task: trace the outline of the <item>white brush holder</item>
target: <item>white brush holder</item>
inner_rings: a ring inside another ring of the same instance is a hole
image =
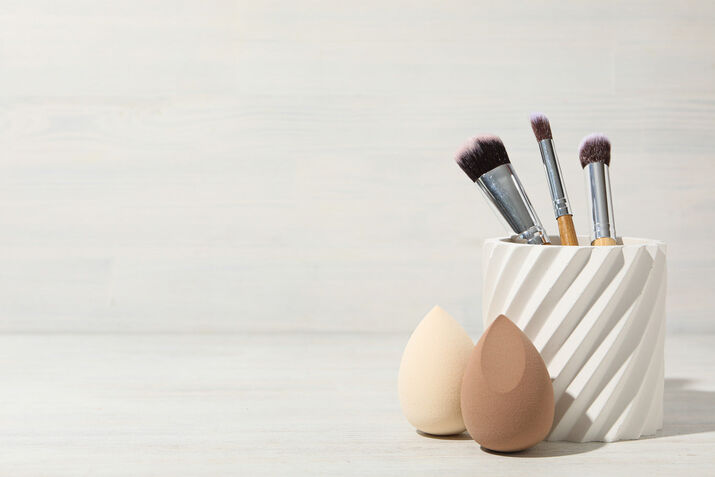
[[[653,434],[662,427],[663,411],[666,268],[666,245],[659,241],[624,237],[616,246],[592,247],[587,237],[579,237],[580,246],[528,245],[513,242],[511,238],[488,239],[483,246],[483,319],[485,328],[502,313],[518,325],[532,341],[547,365],[554,387],[555,411],[554,424],[547,440],[584,442],[632,439]],[[552,237],[552,243],[559,244],[558,237]]]

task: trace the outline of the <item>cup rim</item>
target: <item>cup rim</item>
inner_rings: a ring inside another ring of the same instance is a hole
[[[637,237],[621,236],[617,236],[617,245],[607,246],[598,246],[590,245],[591,238],[587,235],[577,235],[579,242],[579,246],[561,246],[559,235],[550,235],[551,244],[547,247],[589,248],[623,248],[632,247],[655,246],[663,247],[667,244],[661,240]],[[486,239],[485,243],[489,242],[518,247],[523,246],[531,247],[531,244],[523,243],[514,241],[517,236],[512,234],[511,236],[493,237]]]

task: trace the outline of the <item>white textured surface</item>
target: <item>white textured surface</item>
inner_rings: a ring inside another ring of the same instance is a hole
[[[669,336],[666,342],[666,367],[664,428],[653,438],[612,443],[543,442],[528,452],[511,456],[487,454],[471,440],[432,439],[418,435],[401,414],[397,393],[397,369],[408,334],[273,334],[179,335],[70,335],[0,336],[0,474],[11,477],[198,476],[465,476],[563,477],[584,476],[665,476],[712,477],[715,473],[715,374],[711,373],[715,355],[715,335]]]
[[[476,335],[480,328],[480,239],[504,233],[483,199],[453,162],[452,153],[467,137],[480,131],[500,134],[546,227],[555,232],[543,169],[527,117],[530,111],[543,110],[550,117],[574,208],[577,231],[587,233],[582,173],[575,155],[579,141],[587,132],[604,131],[613,141],[612,180],[618,230],[621,234],[659,238],[669,243],[671,293],[667,306],[680,317],[667,323],[672,331],[715,331],[715,297],[705,277],[715,275],[711,243],[715,233],[715,208],[712,179],[715,174],[715,29],[715,2],[632,1],[628,2],[359,1],[135,0],[104,2],[81,0],[4,0],[0,10],[0,331],[66,331],[411,330],[416,319],[437,302]]]
[[[543,357],[553,381],[555,405],[554,425],[548,439],[582,442],[630,439],[653,434],[662,427],[665,318],[665,301],[667,284],[666,247],[662,242],[624,238],[622,247],[570,247],[517,245],[501,239],[487,239],[484,248],[484,264],[483,318],[486,328],[499,314],[505,314],[527,334]],[[588,244],[588,237],[580,237],[580,242]]]

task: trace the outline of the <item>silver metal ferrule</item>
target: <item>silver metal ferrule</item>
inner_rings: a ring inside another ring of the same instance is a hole
[[[555,216],[557,219],[562,216],[567,215],[572,215],[569,205],[569,201],[563,181],[559,162],[555,150],[553,139],[545,139],[538,142],[549,185]]]
[[[591,218],[592,226],[592,240],[605,237],[610,237],[616,240],[616,234],[611,193],[609,173],[609,168],[606,164],[599,162],[589,163],[585,168],[584,167],[587,187],[587,197],[589,205],[589,214]]]
[[[487,198],[497,211],[499,216],[503,218],[510,229],[521,239],[530,244],[549,244],[548,236],[511,165],[512,164],[503,164],[480,176],[476,182]]]

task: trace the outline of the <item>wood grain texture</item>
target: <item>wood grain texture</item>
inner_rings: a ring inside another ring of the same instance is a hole
[[[715,298],[703,277],[715,273],[711,242],[715,233],[714,156],[715,104],[715,5],[711,2],[488,2],[368,1],[353,5],[325,0],[291,2],[129,0],[115,3],[30,1],[4,1],[0,7],[0,331],[191,332],[322,330],[407,330],[437,302],[471,330],[480,330],[480,240],[504,233],[484,201],[451,160],[462,140],[478,132],[499,133],[546,228],[555,234],[548,191],[527,115],[536,109],[548,113],[580,233],[588,232],[582,174],[575,151],[582,136],[595,131],[607,132],[613,144],[612,184],[619,234],[657,238],[669,242],[669,254],[671,331],[715,331]]]
[[[392,475],[438,475],[583,476],[712,476],[715,472],[715,380],[712,373],[702,371],[715,359],[711,335],[668,337],[666,348],[665,427],[655,438],[606,444],[541,443],[529,451],[511,456],[487,454],[465,435],[457,440],[427,438],[416,433],[400,412],[397,393],[397,369],[408,334],[269,334],[181,335],[0,335],[0,403],[0,468],[5,476],[161,476]]]
[[[597,246],[613,246],[617,245],[617,244],[616,240],[610,237],[602,237],[594,240],[593,239],[592,245]]]
[[[576,233],[572,215],[563,215],[557,218],[558,229],[560,238],[560,243],[563,245],[574,246],[578,246],[578,238]]]

